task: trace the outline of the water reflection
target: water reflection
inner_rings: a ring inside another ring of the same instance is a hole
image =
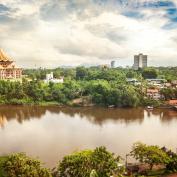
[[[32,119],[41,119],[48,111],[52,114],[58,114],[62,113],[69,116],[74,118],[77,114],[81,119],[86,119],[92,123],[98,125],[103,125],[105,122],[110,121],[117,121],[127,123],[125,124],[136,123],[134,122],[141,124],[143,121],[145,112],[147,112],[147,116],[150,117],[153,115],[159,117],[162,122],[168,122],[174,120],[172,119],[177,119],[177,111],[175,111],[167,109],[155,109],[152,111],[145,111],[145,110],[141,108],[137,108],[131,109],[133,108],[119,109],[110,109],[97,107],[95,108],[81,108],[63,107],[51,106],[53,107],[35,106],[1,106],[0,109],[0,125],[3,129],[7,122],[14,119],[20,123],[22,123],[25,121]]]
[[[79,149],[94,148],[98,146],[106,146],[111,151],[123,156],[130,151],[132,144],[137,141],[141,141],[148,144],[157,144],[161,146],[167,146],[175,150],[177,146],[176,142],[177,136],[177,112],[165,109],[156,109],[149,112],[141,108],[131,109],[130,108],[124,109],[109,109],[96,107],[92,108],[83,108],[59,107],[21,106],[0,106],[0,155],[13,152],[27,152],[27,154],[39,157],[50,166],[54,166],[57,162],[60,159],[65,155]]]

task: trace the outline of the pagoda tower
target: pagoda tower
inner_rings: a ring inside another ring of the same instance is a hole
[[[10,79],[18,79],[22,78],[22,68],[20,68],[16,67],[15,63],[10,57],[6,55],[4,51],[1,48],[0,50],[0,77],[1,81],[3,78],[3,80]]]

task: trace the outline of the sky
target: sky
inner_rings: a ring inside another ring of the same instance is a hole
[[[26,68],[42,67],[49,68],[64,66],[93,65],[110,63],[111,60],[116,60],[117,66],[133,65],[133,55],[140,53],[148,54],[148,62],[149,66],[177,66],[177,0],[0,0],[0,47],[12,58],[16,61],[17,65]]]

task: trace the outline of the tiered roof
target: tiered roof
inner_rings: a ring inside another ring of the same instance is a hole
[[[1,48],[0,51],[0,61],[12,61],[12,59],[8,56],[6,54]]]

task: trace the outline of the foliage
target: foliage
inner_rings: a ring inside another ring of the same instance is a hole
[[[100,148],[96,148],[93,152],[91,159],[92,163],[92,169],[95,169],[98,175],[98,176],[107,177],[111,176],[114,172],[117,172],[119,168],[118,167],[118,163],[120,163],[120,156],[116,157],[115,157],[113,153],[108,152],[105,147],[98,147]]]
[[[166,152],[170,159],[166,164],[166,171],[172,173],[174,173],[175,172],[176,174],[177,170],[177,154],[173,152],[172,151],[167,149],[168,148],[163,147],[162,149],[165,153]]]
[[[143,105],[145,106],[149,106],[149,105],[157,107],[161,105],[161,101],[150,98],[144,98],[143,101]]]
[[[169,88],[164,88],[162,89],[161,89],[160,93],[164,96],[165,100],[168,100],[177,98],[177,89]]]
[[[73,100],[77,98],[81,98],[84,96],[88,96],[92,98],[93,103],[106,106],[113,105],[120,107],[134,107],[140,105],[140,100],[142,96],[140,90],[136,87],[124,83],[120,84],[121,81],[94,80],[86,80],[80,81],[67,79],[63,84],[59,83],[57,84],[52,83],[46,84],[44,82],[36,80],[29,82],[25,80],[21,83],[20,82],[0,81],[0,103],[19,104],[19,105],[26,104],[34,103],[36,104],[44,102],[54,102],[60,104],[68,104]]]
[[[120,161],[120,157],[115,157],[114,154],[111,153],[107,151],[105,147],[101,147],[97,148],[93,151],[85,151],[77,152],[75,153],[64,157],[62,161],[59,164],[58,170],[59,176],[65,177],[69,176],[80,177],[88,177],[91,175],[99,176],[104,177],[108,177],[115,172],[117,172],[118,168],[118,162]]]
[[[52,177],[52,176],[49,170],[41,166],[41,162],[37,160],[31,158],[27,156],[23,153],[17,153],[19,154],[14,154],[7,156],[5,160],[3,161],[2,166],[4,173],[4,177],[15,177],[19,176],[24,177]]]
[[[165,79],[170,82],[170,81],[175,80],[177,80],[177,67],[170,67],[172,68],[166,67],[162,67],[158,68],[159,72],[159,76],[164,79]]]
[[[83,79],[87,77],[88,75],[88,69],[87,69],[84,67],[77,67],[76,70],[76,79],[79,79],[77,80],[82,79]]]
[[[107,106],[112,105],[119,107],[135,107],[139,105],[140,105],[140,93],[138,89],[131,85],[119,85],[118,83],[114,82],[109,83],[108,81],[102,80],[96,80],[98,81],[93,81],[88,84],[85,89],[88,94],[92,96],[92,98],[93,102],[99,105],[103,105]]]
[[[170,159],[166,152],[165,152],[157,146],[149,146],[145,144],[139,143],[135,143],[133,146],[133,148],[131,152],[131,154],[135,159],[140,161],[142,163],[146,163],[150,165],[150,169],[152,169],[154,165],[165,164],[169,162],[170,160]]]
[[[27,156],[23,153],[19,153],[0,157],[0,176],[3,177],[53,177],[61,177],[59,176],[66,177],[68,176],[73,177],[108,177],[113,176],[118,177],[122,177],[125,171],[124,166],[120,165],[120,156],[116,157],[113,153],[107,151],[105,147],[99,147],[94,150],[86,150],[74,153],[66,156],[60,161],[56,171],[54,170],[52,174],[47,168],[42,167],[41,162],[38,160],[33,159]],[[168,173],[177,173],[177,154],[169,150],[164,147],[160,148],[157,146],[150,146],[140,143],[135,143],[132,150],[130,154],[131,155],[142,163],[146,163],[150,165],[150,170],[147,170],[147,176],[162,176]],[[161,169],[152,169],[154,165],[164,165],[165,168]],[[140,176],[140,173],[132,174],[133,175]]]
[[[7,157],[6,156],[2,156],[1,158],[0,156],[0,177],[3,177],[4,175],[3,164]]]
[[[125,107],[135,107],[149,104],[151,101],[153,105],[158,105],[161,103],[152,100],[144,99],[144,94],[141,87],[146,87],[146,82],[143,78],[154,78],[159,77],[170,80],[177,79],[177,68],[146,68],[142,70],[134,71],[133,69],[115,68],[110,68],[92,67],[88,68],[82,67],[78,67],[76,68],[67,68],[45,69],[40,68],[38,69],[29,69],[24,71],[24,74],[28,76],[31,80],[31,81],[23,79],[22,83],[20,82],[0,81],[0,104],[30,104],[52,103],[72,105],[75,99],[80,99],[81,101],[83,97],[89,97],[92,103],[98,105],[106,106]],[[64,77],[64,84],[59,83],[57,84],[51,83],[47,84],[42,81],[45,77],[45,75],[50,72],[53,72],[56,78]],[[166,100],[171,99],[177,98],[177,89],[165,88],[167,89],[161,89],[161,93]],[[130,84],[126,82],[126,78],[135,78],[142,82],[142,86],[140,85],[135,86]]]
[[[145,68],[142,72],[142,74],[143,78],[148,79],[157,78],[158,74],[157,70],[153,68]]]
[[[90,177],[98,177],[98,175],[96,171],[94,170],[92,170],[90,174]]]
[[[70,176],[81,177],[85,177],[89,176],[90,173],[92,169],[91,168],[91,156],[93,152],[89,150],[87,150],[80,152],[76,152],[70,155],[64,157],[62,161],[59,164],[58,170],[59,174],[59,176],[65,177]]]

